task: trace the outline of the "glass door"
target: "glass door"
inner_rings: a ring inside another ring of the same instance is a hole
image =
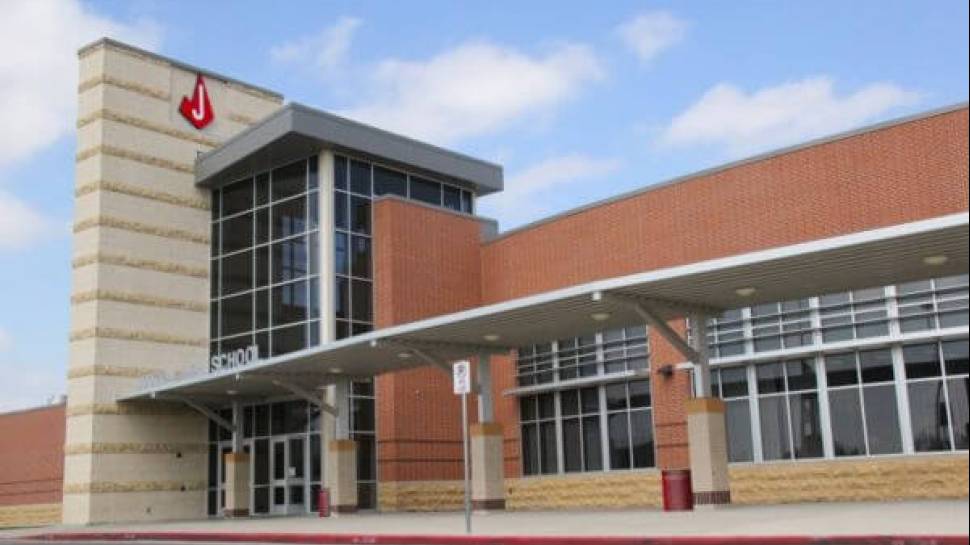
[[[292,436],[281,438],[274,438],[272,442],[272,496],[271,513],[283,515],[306,513],[306,472],[305,439],[301,436]]]

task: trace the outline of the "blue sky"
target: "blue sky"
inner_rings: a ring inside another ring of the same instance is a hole
[[[815,1],[811,2],[565,2],[235,2],[11,0],[0,26],[0,117],[6,126],[0,138],[0,387],[0,410],[42,403],[48,395],[63,393],[68,344],[76,67],[75,48],[105,34],[286,94],[286,98],[343,114],[503,164],[507,194],[480,200],[479,212],[498,219],[503,230],[595,200],[748,155],[882,120],[968,100],[968,8],[966,2]]]

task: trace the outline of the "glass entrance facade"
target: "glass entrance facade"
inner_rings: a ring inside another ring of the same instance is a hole
[[[373,162],[336,154],[334,158],[333,187],[321,187],[317,155],[249,175],[213,191],[211,233],[210,356],[256,345],[260,358],[277,356],[321,344],[324,320],[333,320],[336,339],[369,332],[373,327],[372,201],[377,197],[390,194],[437,207],[471,214],[475,198],[469,189]],[[262,515],[307,513],[316,510],[317,492],[324,481],[320,462],[322,445],[318,408],[303,401],[285,400],[244,407],[244,450],[251,454],[251,513]],[[376,508],[377,484],[375,389],[372,380],[351,383],[350,432],[358,447],[357,470],[359,509]],[[210,423],[208,513],[217,516],[225,504],[223,455],[231,450],[231,434]],[[321,250],[327,231],[320,228],[321,191],[333,191],[334,278],[327,279],[321,269]],[[334,282],[334,315],[323,316],[320,282]],[[222,416],[230,420],[232,411],[223,408]]]

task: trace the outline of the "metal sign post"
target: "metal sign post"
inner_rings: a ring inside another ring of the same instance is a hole
[[[463,460],[464,472],[464,502],[466,535],[471,533],[470,475],[469,457],[467,395],[471,391],[470,362],[466,360],[456,362],[453,366],[453,378],[454,394],[461,395]]]

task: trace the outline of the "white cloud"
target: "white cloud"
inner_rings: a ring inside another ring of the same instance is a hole
[[[50,228],[50,221],[22,201],[0,189],[0,251],[24,248],[31,242],[48,232]]]
[[[616,171],[620,166],[620,162],[614,159],[596,158],[578,154],[572,154],[547,159],[509,176],[501,193],[486,197],[480,201],[483,214],[494,217],[500,221],[504,229],[544,216],[553,211],[547,203],[550,198],[558,195],[572,184],[604,177]]]
[[[731,84],[721,83],[708,90],[699,100],[673,119],[660,138],[661,145],[670,146],[712,145],[724,147],[730,155],[742,155],[766,149],[779,147],[812,138],[847,130],[874,119],[895,108],[913,104],[919,100],[920,94],[889,83],[872,83],[852,93],[839,96],[835,93],[832,78],[820,76],[764,88],[748,93]]]
[[[664,11],[654,11],[640,14],[631,20],[617,27],[616,32],[622,40],[639,58],[643,63],[651,60],[664,50],[682,41],[686,33],[687,23]]]
[[[98,15],[87,9],[77,0],[11,0],[3,3],[3,15],[0,19],[0,99],[0,116],[5,128],[0,133],[0,168],[27,157],[50,144],[71,130],[75,121],[76,97],[78,67],[76,52],[78,47],[104,35],[149,48],[157,47],[161,34],[158,26],[146,20],[128,24]]]
[[[345,16],[340,18],[331,25],[323,29],[317,34],[311,35],[273,47],[270,52],[271,58],[278,63],[298,64],[319,71],[321,75],[327,75],[343,64],[349,50],[354,35],[361,23],[361,19]]]
[[[586,46],[571,44],[560,45],[541,55],[531,56],[511,48],[479,41],[468,42],[422,61],[386,60],[377,65],[370,87],[376,90],[365,102],[345,111],[344,115],[418,138],[446,144],[465,138],[499,130],[530,116],[548,112],[577,94],[585,84],[603,78],[601,63]]]
[[[0,354],[8,351],[12,349],[13,343],[12,337],[7,330],[0,326]]]

